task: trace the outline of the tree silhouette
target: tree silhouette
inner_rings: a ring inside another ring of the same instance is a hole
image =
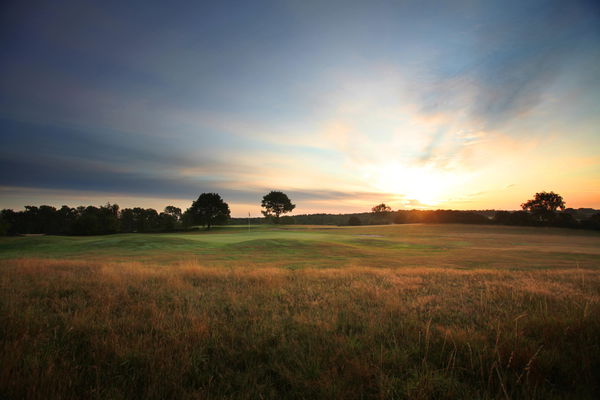
[[[182,212],[180,208],[173,206],[166,206],[163,212],[159,214],[160,223],[160,227],[161,231],[172,231],[176,229],[181,220]]]
[[[600,213],[595,213],[587,219],[583,221],[582,220],[582,224],[583,228],[600,230]]]
[[[4,215],[5,214],[4,211],[6,210],[2,210],[2,213],[0,213],[0,236],[4,236],[8,234],[10,226],[11,226],[9,222],[5,220]]]
[[[534,198],[522,204],[521,206],[523,210],[528,211],[540,222],[547,222],[551,220],[555,217],[556,210],[558,209],[565,210],[565,204],[563,199],[560,195],[553,192],[544,192],[535,193]]]
[[[173,217],[177,222],[181,219],[182,215],[182,211],[180,208],[173,206],[170,205],[165,207],[164,212],[164,213]]]
[[[386,213],[391,212],[391,207],[387,206],[385,203],[381,203],[381,204],[374,206],[371,210],[374,214],[381,215],[385,214]]]
[[[275,223],[279,223],[279,218],[282,213],[286,213],[292,211],[295,207],[295,205],[291,203],[291,201],[286,194],[280,191],[272,191],[265,195],[262,200],[261,205],[265,210],[261,213],[266,217],[275,217]]]
[[[351,226],[360,226],[362,223],[360,219],[356,216],[352,216],[348,219],[348,223],[347,224]]]
[[[230,216],[230,210],[228,204],[224,202],[220,195],[216,193],[202,193],[197,200],[193,202],[191,207],[186,210],[186,212],[193,224],[199,224],[210,229],[212,225],[225,223]]]

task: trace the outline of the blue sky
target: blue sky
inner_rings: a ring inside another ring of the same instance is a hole
[[[287,191],[297,205],[297,213],[362,211],[383,200],[396,208],[516,208],[536,191],[553,190],[562,194],[570,207],[600,207],[600,8],[594,1],[431,1],[379,1],[173,2],[53,1],[32,3],[3,2],[0,27],[0,207],[20,208],[26,204],[100,204],[110,201],[125,206],[140,205],[162,209],[167,203],[186,207],[202,192],[217,191],[229,202],[234,215],[258,214],[261,195],[272,189]]]

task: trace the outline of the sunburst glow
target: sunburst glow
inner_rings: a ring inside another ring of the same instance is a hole
[[[376,190],[397,195],[400,202],[419,206],[435,206],[442,202],[446,201],[456,192],[460,191],[459,185],[466,180],[466,176],[455,172],[438,169],[432,166],[422,166],[418,167],[406,166],[399,164],[384,164],[386,165],[368,168],[366,175],[373,183]]]

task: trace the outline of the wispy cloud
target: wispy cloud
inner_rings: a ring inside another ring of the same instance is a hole
[[[472,123],[484,129],[494,128],[530,110],[540,103],[562,68],[574,59],[585,41],[598,34],[598,16],[590,12],[589,5],[582,2],[533,2],[517,4],[498,4],[482,11],[480,17],[485,23],[464,29],[474,39],[460,47],[461,58],[457,59],[444,50],[432,61],[440,67],[430,69],[430,75],[423,88],[416,92],[422,94],[420,98],[425,113],[453,112],[456,116],[465,113]]]

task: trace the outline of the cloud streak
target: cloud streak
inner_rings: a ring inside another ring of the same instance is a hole
[[[581,2],[503,2],[481,10],[477,18],[481,23],[469,28],[465,26],[465,35],[472,38],[468,43],[441,53],[431,61],[440,67],[432,69],[421,98],[424,113],[452,112],[463,113],[482,130],[494,128],[524,114],[539,104],[563,68],[576,58],[587,40],[598,40],[598,15],[590,11],[589,3]],[[449,51],[458,51],[461,57],[457,60]]]

